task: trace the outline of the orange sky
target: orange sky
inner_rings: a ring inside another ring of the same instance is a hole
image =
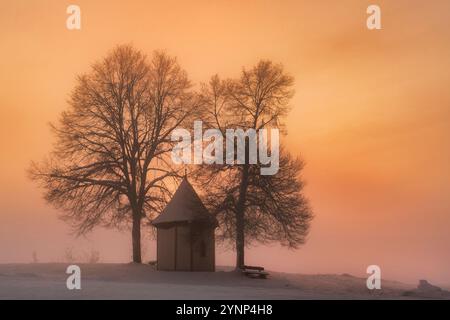
[[[76,74],[88,71],[91,63],[102,57],[116,44],[129,43],[146,52],[161,48],[176,56],[195,82],[208,80],[210,75],[236,76],[243,65],[249,66],[262,57],[282,63],[296,79],[296,94],[292,102],[293,109],[287,120],[287,145],[293,154],[302,154],[306,161],[305,177],[308,183],[306,192],[311,201],[316,215],[307,244],[296,252],[276,247],[255,247],[247,253],[248,263],[288,272],[364,274],[368,264],[379,264],[384,277],[414,282],[421,278],[446,284],[450,284],[450,169],[450,94],[448,89],[450,62],[449,1],[370,1],[356,0],[334,1],[229,1],[120,1],[0,0],[0,262],[30,262],[34,250],[41,261],[62,261],[65,248],[72,246],[79,252],[93,248],[100,250],[103,261],[129,261],[131,253],[128,233],[98,230],[86,239],[75,239],[69,235],[69,228],[56,218],[56,212],[44,203],[36,186],[26,179],[25,171],[31,160],[41,160],[51,149],[52,138],[48,126],[66,106],[66,99],[74,83]],[[82,31],[70,31],[65,28],[66,6],[77,3],[82,11]],[[382,9],[382,31],[369,31],[365,26],[367,5],[378,3]],[[218,252],[218,264],[233,264],[233,253]],[[146,243],[146,258],[154,258],[154,244]]]

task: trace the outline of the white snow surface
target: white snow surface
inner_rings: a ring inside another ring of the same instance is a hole
[[[142,264],[77,264],[81,269],[81,290],[68,290],[66,286],[67,275],[66,268],[71,264],[57,263],[40,263],[36,264],[0,264],[0,299],[169,299],[196,300],[235,299],[239,300],[254,299],[272,300],[281,299],[408,299],[421,298],[404,295],[406,291],[414,290],[414,286],[392,281],[382,280],[382,290],[368,290],[366,286],[366,279],[347,275],[320,274],[316,275],[293,274],[270,272],[269,279],[252,279],[234,271],[230,268],[220,268],[215,272],[165,272],[155,270],[153,266]]]

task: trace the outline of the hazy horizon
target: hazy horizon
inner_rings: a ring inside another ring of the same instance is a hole
[[[415,283],[424,278],[433,283],[450,284],[450,152],[448,146],[450,141],[449,38],[450,2],[437,0],[428,5],[423,1],[376,1],[382,10],[382,30],[370,31],[366,28],[366,9],[373,1],[250,1],[191,1],[187,2],[117,1],[77,1],[82,13],[82,30],[70,31],[65,28],[66,10],[71,1],[0,1],[0,32],[3,44],[0,53],[0,210],[0,262],[31,262],[35,251],[40,262],[61,261],[66,248],[73,247],[76,252],[99,250],[102,262],[131,262],[131,237],[128,232],[97,229],[85,239],[71,237],[69,226],[57,218],[57,212],[45,203],[37,186],[27,179],[26,171],[31,162],[43,159],[51,149],[53,140],[48,124],[57,120],[75,83],[76,75],[89,71],[90,65],[103,57],[118,44],[128,43],[148,54],[157,49],[163,49],[176,57],[194,83],[206,82],[215,72],[225,77],[238,75],[242,67],[249,67],[262,58],[283,64],[286,71],[295,77],[295,94],[286,124],[288,135],[284,139],[289,151],[305,160],[306,195],[310,199],[315,215],[307,243],[295,252],[278,246],[260,246],[246,250],[247,263],[261,265],[270,270],[298,273],[348,273],[364,277],[368,265],[375,264],[381,267],[383,278]],[[217,265],[234,265],[234,253],[218,248],[216,258]],[[147,240],[144,247],[146,261],[155,259],[155,244]]]

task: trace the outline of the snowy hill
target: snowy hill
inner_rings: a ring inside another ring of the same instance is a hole
[[[382,281],[382,289],[371,291],[366,288],[366,280],[348,275],[312,275],[290,274],[270,272],[269,279],[250,279],[232,271],[228,268],[219,268],[219,271],[213,273],[203,272],[168,272],[156,271],[151,265],[119,264],[79,264],[81,271],[81,290],[67,290],[66,285],[66,280],[68,276],[65,272],[68,265],[60,263],[48,264],[6,264],[0,265],[0,299],[186,299],[342,299],[410,299],[415,297],[403,295],[407,291],[414,290],[413,286],[391,281]]]

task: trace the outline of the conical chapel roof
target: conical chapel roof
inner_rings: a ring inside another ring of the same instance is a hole
[[[172,198],[159,216],[151,222],[155,227],[164,224],[182,222],[203,221],[208,222],[214,225],[217,225],[217,221],[215,217],[209,213],[191,184],[189,182],[185,176]]]

